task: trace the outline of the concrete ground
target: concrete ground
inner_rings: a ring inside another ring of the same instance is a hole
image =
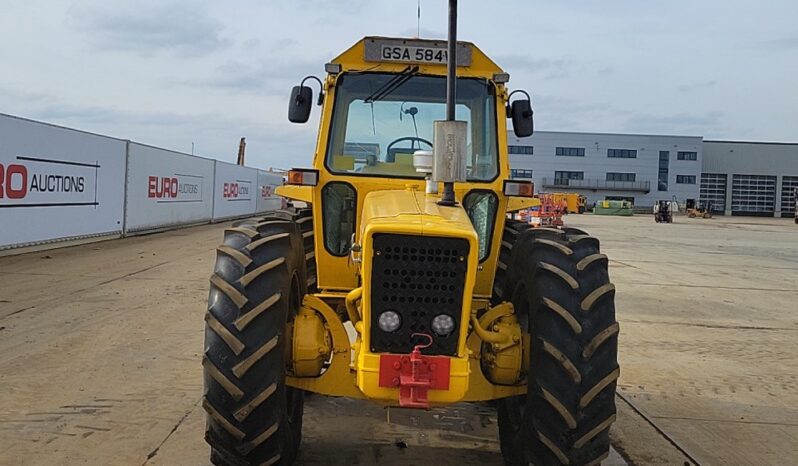
[[[606,218],[587,216],[570,216],[568,224],[586,229],[602,240],[602,249],[611,259],[611,278],[617,285],[616,305],[621,328],[619,393],[632,402],[701,464],[756,465],[796,464],[798,456],[798,226],[790,219],[723,218],[705,219],[676,218],[673,224],[655,224],[650,216]]]
[[[0,465],[64,464],[207,465],[208,449],[202,439],[204,413],[198,403],[202,389],[200,361],[207,282],[223,224],[0,258]],[[611,276],[616,285],[621,336],[618,420],[612,431],[613,444],[634,464],[681,464],[691,457],[701,464],[788,464],[798,456],[798,314],[798,229],[791,220],[723,218],[704,220],[679,218],[671,225],[655,225],[649,216],[614,218],[586,216],[569,216],[568,225],[584,227],[603,241],[603,251],[611,257]],[[427,413],[379,408],[363,402],[314,396],[307,400],[300,464],[501,464],[493,410],[477,405],[460,405]],[[625,464],[616,453],[604,464]]]

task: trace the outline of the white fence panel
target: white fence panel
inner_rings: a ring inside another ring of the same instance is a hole
[[[229,218],[241,217],[254,214],[256,210],[258,178],[256,169],[241,166],[220,161],[216,161],[214,189],[213,221]]]
[[[192,224],[211,221],[213,209],[213,195],[214,161],[185,154],[130,142],[128,161],[126,212],[126,232],[133,232],[157,229],[184,224]]]
[[[117,234],[122,232],[125,168],[125,141],[124,141],[0,114],[0,249],[65,239]]]
[[[259,213],[280,209],[283,205],[283,199],[275,194],[275,189],[283,184],[281,175],[269,172],[258,170],[258,194],[256,206],[256,211]]]

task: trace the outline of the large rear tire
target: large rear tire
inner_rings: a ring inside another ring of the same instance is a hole
[[[285,386],[287,352],[290,347],[290,326],[307,288],[302,236],[296,222],[283,216],[268,215],[256,223],[244,222],[225,231],[224,244],[217,249],[217,258],[211,281],[208,312],[206,316],[205,351],[203,359],[205,392],[202,404],[207,412],[206,440],[212,448],[211,462],[223,466],[290,464],[294,461],[300,444],[303,406],[303,391]]]
[[[609,428],[615,419],[615,387],[619,372],[617,357],[618,325],[615,320],[614,287],[609,281],[606,256],[600,254],[598,240],[577,229],[565,228],[561,230],[535,229],[520,232],[512,245],[510,257],[498,288],[501,293],[496,299],[512,302],[524,331],[529,334],[531,343],[527,395],[499,400],[498,417],[501,448],[505,464],[513,466],[532,464],[539,466],[558,465],[591,465],[600,463],[609,453]]]

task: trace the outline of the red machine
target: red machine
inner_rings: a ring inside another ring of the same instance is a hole
[[[526,209],[519,212],[521,219],[536,227],[547,226],[564,226],[563,216],[567,214],[567,200],[562,196],[549,193],[541,193],[536,196],[540,199],[540,206],[530,209]]]

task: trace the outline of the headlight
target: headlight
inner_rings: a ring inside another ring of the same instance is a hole
[[[401,325],[401,317],[397,312],[390,310],[381,313],[378,320],[378,325],[381,330],[388,333],[393,332],[399,329]]]
[[[450,316],[446,314],[439,314],[433,318],[431,326],[434,333],[439,336],[446,336],[450,334],[454,329],[455,323],[454,319]]]

